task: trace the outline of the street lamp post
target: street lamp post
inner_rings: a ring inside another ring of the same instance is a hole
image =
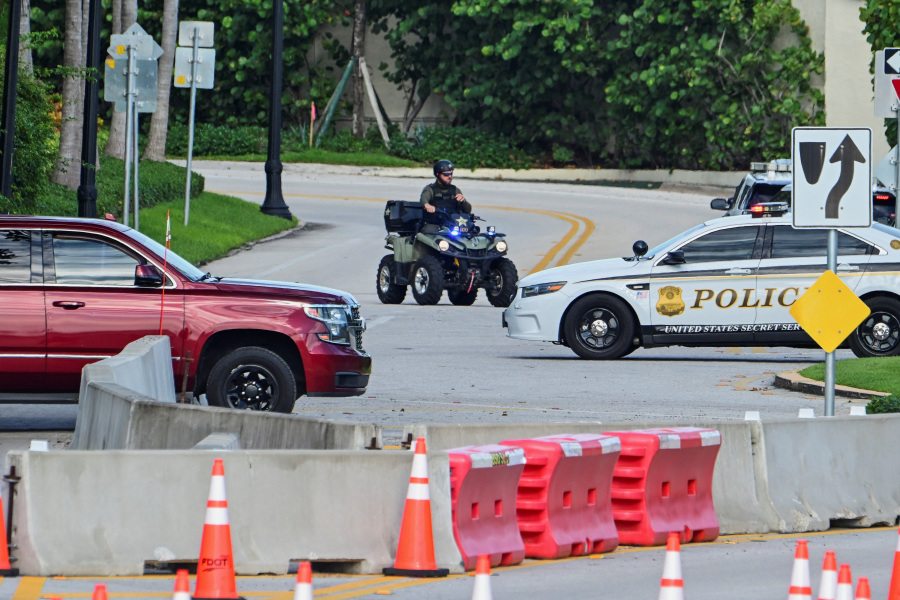
[[[99,94],[100,41],[99,37],[101,0],[89,0],[88,17],[89,21],[86,65],[89,76],[85,82],[80,184],[77,190],[78,216],[92,218],[97,217],[97,202],[96,173],[98,98]]]
[[[283,168],[280,158],[282,115],[281,99],[282,95],[282,81],[283,67],[282,63],[284,18],[283,0],[273,0],[273,40],[272,63],[272,80],[270,100],[269,132],[267,160],[265,164],[266,180],[266,193],[261,209],[263,213],[282,217],[288,219],[293,218],[283,198],[281,176]]]
[[[7,38],[7,52],[5,68],[2,108],[2,133],[0,133],[0,148],[2,152],[0,159],[0,193],[7,198],[11,198],[12,190],[12,167],[14,147],[15,117],[15,111],[19,56],[19,32],[21,13],[21,0],[9,0],[10,5]]]

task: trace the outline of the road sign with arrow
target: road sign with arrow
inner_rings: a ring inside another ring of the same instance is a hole
[[[869,227],[872,222],[872,193],[871,130],[867,128],[828,128],[803,127],[792,130],[793,191],[793,226],[798,227],[828,228],[837,227]]]

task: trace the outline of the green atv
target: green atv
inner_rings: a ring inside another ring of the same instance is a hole
[[[394,253],[381,258],[377,275],[377,294],[383,304],[399,304],[405,299],[407,286],[411,286],[414,298],[420,305],[433,305],[438,303],[445,288],[452,304],[468,306],[474,304],[479,288],[484,288],[489,302],[496,307],[508,307],[514,295],[518,278],[515,265],[506,257],[507,245],[503,234],[496,232],[492,225],[483,233],[474,221],[484,220],[472,214],[437,212],[427,213],[419,202],[387,201],[384,220],[387,233],[385,247]]]

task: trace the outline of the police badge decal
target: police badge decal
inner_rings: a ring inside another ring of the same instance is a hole
[[[659,299],[656,305],[656,309],[658,313],[664,316],[673,317],[682,314],[685,309],[685,305],[681,298],[682,290],[674,286],[666,286],[659,289]]]

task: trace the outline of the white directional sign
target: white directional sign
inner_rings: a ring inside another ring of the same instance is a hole
[[[893,109],[900,105],[897,94],[892,84],[893,80],[900,80],[900,48],[888,48],[875,52],[875,75],[874,80],[875,94],[874,98],[875,110],[875,116],[881,118],[897,118],[897,112]]]
[[[835,227],[869,227],[872,222],[872,197],[871,130],[867,128],[829,128],[802,127],[792,129],[792,162],[793,166],[792,209],[794,227],[830,228]]]

